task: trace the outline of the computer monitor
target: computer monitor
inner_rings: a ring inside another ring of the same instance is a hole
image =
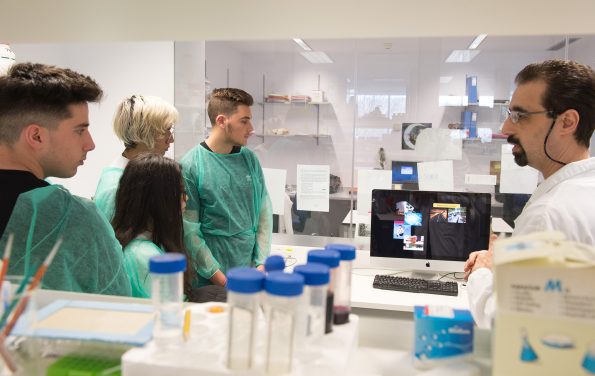
[[[392,184],[418,184],[417,162],[411,161],[392,161]]]
[[[488,248],[490,234],[491,204],[490,194],[486,193],[414,191],[398,190],[384,190],[374,189],[372,193],[372,202],[370,252],[372,266],[390,269],[406,270],[421,273],[420,277],[430,278],[422,274],[446,272],[462,272],[464,263],[471,252]]]

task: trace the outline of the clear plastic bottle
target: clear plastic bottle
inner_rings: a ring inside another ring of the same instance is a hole
[[[266,296],[264,300],[264,306],[267,324],[267,334],[265,370],[268,375],[277,375],[291,372],[292,368],[297,331],[297,316],[301,309],[304,278],[299,274],[274,271],[267,275],[265,281]]]
[[[153,339],[157,345],[171,345],[181,343],[182,339],[183,317],[183,273],[186,269],[186,256],[178,253],[168,253],[161,255],[152,257],[149,262],[149,268],[152,280],[152,299],[155,315],[153,331]]]
[[[334,310],[333,317],[334,325],[341,325],[349,322],[349,316],[351,309],[351,290],[352,268],[352,263],[356,256],[356,250],[354,246],[346,244],[328,244],[325,249],[339,252],[341,259],[337,275],[337,282],[335,292]]]
[[[229,307],[229,323],[227,365],[231,370],[238,371],[249,370],[255,368],[255,349],[256,343],[257,321],[261,292],[264,287],[264,273],[252,268],[241,267],[229,270],[227,274],[227,286],[228,292],[227,299]]]
[[[334,306],[334,290],[335,292],[337,269],[340,262],[340,254],[336,251],[320,249],[309,250],[307,259],[308,263],[314,262],[317,263],[321,263],[325,265],[329,268],[329,275],[330,275],[328,287],[325,320],[325,334],[331,333],[332,331]]]
[[[310,263],[303,265],[299,265],[294,268],[294,272],[304,276],[305,283],[304,292],[305,308],[305,313],[304,317],[305,323],[302,329],[304,333],[306,343],[314,343],[325,334],[325,320],[328,286],[330,278],[329,269],[326,265],[319,263]]]

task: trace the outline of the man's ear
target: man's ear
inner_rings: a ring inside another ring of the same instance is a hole
[[[224,129],[226,128],[226,122],[227,118],[225,115],[221,114],[216,117],[216,125],[221,128]]]
[[[562,125],[561,134],[569,134],[571,135],[575,133],[577,129],[580,118],[579,114],[575,109],[570,109],[559,115],[562,121]]]
[[[47,129],[39,125],[35,124],[30,124],[24,128],[22,132],[22,136],[24,140],[30,147],[34,149],[38,149],[44,146],[47,141],[48,136],[47,132],[49,131]]]

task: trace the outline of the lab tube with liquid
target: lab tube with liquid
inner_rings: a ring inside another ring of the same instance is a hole
[[[351,291],[352,269],[352,263],[356,256],[356,250],[354,246],[346,244],[328,244],[324,249],[338,251],[341,258],[337,274],[337,278],[335,291],[334,304],[333,321],[334,325],[341,325],[349,322],[349,315],[351,311]]]
[[[329,281],[327,295],[327,299],[325,317],[325,334],[331,333],[333,325],[333,315],[335,303],[334,302],[334,298],[338,267],[340,263],[340,255],[337,251],[321,249],[313,249],[308,252],[307,261],[309,263],[321,263],[325,265],[329,268]]]
[[[329,269],[326,265],[319,263],[308,263],[304,265],[299,265],[294,268],[294,273],[301,274],[304,278],[305,284],[303,296],[305,301],[304,308],[304,315],[302,315],[304,323],[300,329],[304,332],[299,335],[305,337],[305,343],[314,343],[325,334],[325,321],[329,275]]]

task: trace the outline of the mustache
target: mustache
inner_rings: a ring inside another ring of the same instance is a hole
[[[521,146],[520,141],[520,140],[512,135],[510,135],[509,137],[508,135],[507,141],[508,143],[517,145]]]

